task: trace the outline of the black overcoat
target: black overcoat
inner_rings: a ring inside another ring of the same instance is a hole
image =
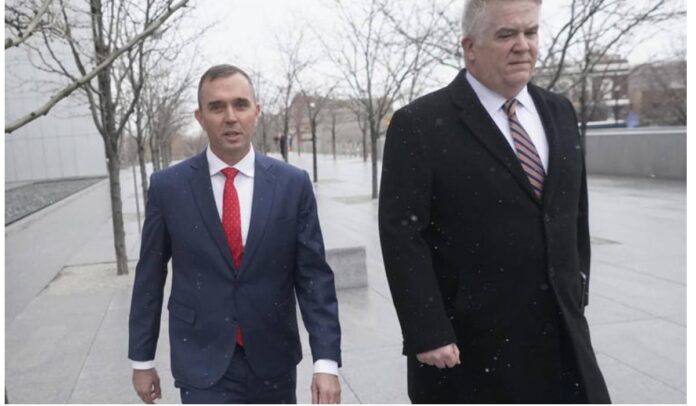
[[[457,341],[462,363],[473,402],[558,402],[561,372],[560,347],[563,339],[574,356],[577,374],[590,402],[609,403],[609,396],[592,347],[584,309],[587,304],[590,260],[587,187],[584,161],[574,109],[568,100],[531,84],[527,87],[540,115],[549,142],[549,165],[542,199],[537,199],[515,154],[470,87],[463,70],[450,85],[415,101],[394,113],[386,136],[379,205],[379,228],[385,268],[403,334],[403,353],[410,356]],[[409,389],[413,400],[413,381],[414,371],[409,371]],[[409,368],[433,368],[409,362]]]

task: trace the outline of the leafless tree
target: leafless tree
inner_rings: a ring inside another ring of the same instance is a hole
[[[172,130],[180,130],[190,119],[190,115],[186,107],[187,103],[183,96],[184,92],[192,88],[197,64],[197,60],[192,60],[185,72],[178,72],[173,68],[177,63],[178,56],[210,27],[204,27],[183,39],[175,29],[161,30],[158,42],[152,44],[146,49],[138,48],[136,54],[139,59],[139,69],[132,69],[129,76],[131,83],[144,82],[142,94],[137,103],[132,118],[133,128],[129,133],[135,138],[140,171],[141,184],[145,203],[147,199],[148,177],[146,163],[146,150],[149,149],[153,167],[157,170],[167,166],[166,155],[160,152],[170,150]],[[179,15],[173,23],[178,24],[183,15]]]
[[[5,4],[5,26],[7,32],[5,42],[5,49],[19,46],[37,32],[44,29],[48,29],[54,16],[49,11],[52,0],[42,0],[41,3],[27,2],[19,5]]]
[[[84,65],[76,72],[67,71],[64,66],[55,68],[56,72],[69,79],[68,83],[54,93],[47,102],[21,117],[13,120],[5,125],[5,133],[11,133],[38,118],[46,114],[58,103],[80,88],[87,88],[91,86],[91,82],[106,70],[110,70],[113,62],[124,53],[149,37],[180,9],[187,4],[189,0],[181,0],[176,3],[172,0],[167,2],[168,6],[146,25],[142,26],[140,31],[131,37],[122,39],[117,43],[112,43],[110,47],[99,49],[98,58],[91,58],[91,62],[99,62],[88,65]],[[66,14],[66,5],[63,1],[55,2],[46,1],[36,12],[37,20],[27,23],[23,22],[21,15],[27,15],[27,10],[20,8],[27,4],[20,2],[18,7],[10,7],[10,33],[14,28],[17,36],[6,39],[6,50],[21,44],[28,44],[28,39],[38,33],[43,37],[45,43],[50,43],[48,37],[54,39],[62,37],[64,43],[77,42],[72,36],[69,24],[65,25],[66,21],[72,23]],[[101,2],[90,1],[88,5],[91,9],[101,10]],[[43,18],[50,15],[55,20],[50,24],[42,24]],[[104,18],[89,18],[95,22],[95,26],[104,29],[103,25],[96,24],[97,20]],[[53,50],[47,44],[44,54],[49,53]],[[111,10],[121,10],[124,8],[112,6]],[[6,6],[6,24],[8,21],[8,6]],[[76,47],[82,53],[87,47]],[[99,8],[94,8],[92,3],[98,3]],[[54,54],[46,57],[55,60]],[[44,5],[50,9],[42,12]]]
[[[686,98],[686,83],[687,79],[685,54],[675,55],[671,58],[666,60],[654,60],[649,63],[642,64],[634,68],[630,75],[630,90],[633,94],[632,99],[639,103],[641,123],[649,125],[687,125]]]
[[[459,45],[460,37],[460,12],[459,8],[460,2],[455,0],[440,0],[425,2],[400,2],[396,8],[391,0],[379,0],[379,10],[389,22],[396,33],[393,46],[409,48],[413,64],[407,80],[402,87],[399,98],[405,103],[409,103],[424,93],[426,88],[439,84],[430,81],[433,71],[439,67],[447,67],[459,70],[463,65],[462,53]]]
[[[190,122],[191,113],[185,109],[185,94],[194,84],[194,76],[190,70],[183,78],[175,76],[166,79],[162,78],[148,82],[147,102],[145,104],[145,112],[149,118],[147,124],[150,148],[154,170],[160,170],[168,167],[171,161],[171,140],[174,135],[178,135]]]
[[[280,137],[281,154],[286,162],[288,159],[288,143],[290,139],[290,129],[292,109],[292,101],[298,89],[297,81],[302,72],[312,63],[301,52],[303,45],[303,40],[305,35],[302,30],[297,30],[283,38],[276,36],[276,41],[278,49],[282,62],[282,81],[279,87],[280,96],[279,98],[280,112],[282,120],[282,131]]]
[[[413,47],[404,45],[388,18],[380,11],[385,8],[397,7],[397,3],[388,4],[386,0],[371,0],[354,4],[348,4],[335,0],[336,9],[344,25],[338,32],[346,45],[338,50],[323,40],[328,55],[340,70],[346,82],[348,92],[358,105],[366,124],[370,139],[372,174],[372,197],[377,199],[378,191],[377,154],[377,143],[383,126],[383,122],[393,107],[394,101],[402,96],[401,92],[410,76],[418,65],[418,61],[413,56]]]
[[[330,98],[337,84],[329,86],[322,86],[311,80],[298,80],[298,84],[302,98],[301,104],[303,104],[309,123],[312,145],[313,167],[313,180],[316,184],[318,180],[317,147],[317,125],[319,116],[330,101]],[[316,76],[316,72],[312,72],[310,76]]]
[[[677,0],[657,0],[646,2],[639,2],[624,0],[571,0],[568,6],[568,19],[551,37],[549,42],[541,47],[539,69],[539,80],[547,89],[567,94],[572,91],[578,95],[576,105],[581,126],[581,135],[585,135],[588,121],[592,115],[603,95],[595,92],[597,82],[601,82],[608,70],[607,60],[615,55],[624,55],[637,45],[639,40],[653,34],[660,25],[666,22],[672,22],[685,16],[684,4]]]
[[[58,0],[53,4],[56,17],[50,28],[37,31],[34,35],[41,38],[42,42],[29,45],[41,62],[37,68],[63,78],[71,83],[52,98],[45,106],[38,110],[44,114],[59,100],[77,89],[81,90],[96,128],[103,140],[109,179],[117,273],[121,275],[128,273],[121,195],[119,150],[123,133],[142,91],[143,81],[129,82],[129,73],[137,68],[137,58],[131,57],[114,64],[118,57],[141,47],[144,42],[154,40],[153,34],[189,0],[149,0],[142,2],[127,0],[114,1],[104,5],[101,0],[91,0],[79,3]],[[35,119],[37,113],[33,112],[5,127],[7,133]]]
[[[275,84],[270,78],[270,74],[265,73],[262,69],[255,69],[250,72],[256,93],[256,96],[262,108],[262,113],[259,119],[258,130],[261,134],[260,139],[255,137],[254,141],[255,147],[265,154],[269,153],[269,134],[277,134],[279,102],[283,93],[281,87]]]

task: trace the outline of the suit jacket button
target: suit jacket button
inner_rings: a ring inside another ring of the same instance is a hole
[[[540,285],[540,289],[543,291],[548,291],[549,289],[549,285],[545,283],[543,283]]]
[[[550,267],[548,273],[550,277],[554,277],[556,273],[555,269],[554,267]]]
[[[544,220],[546,223],[550,223],[551,220],[549,215],[547,214],[544,215]]]

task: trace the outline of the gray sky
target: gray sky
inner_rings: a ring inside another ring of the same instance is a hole
[[[330,32],[337,20],[331,8],[332,0],[198,0],[192,21],[209,23],[218,20],[222,21],[216,28],[206,33],[199,41],[202,46],[203,56],[208,63],[229,62],[230,57],[236,57],[246,65],[269,63],[275,60],[274,35],[283,35],[300,26],[310,23],[317,31]],[[667,51],[665,47],[686,35],[686,25],[684,21],[678,24],[671,24],[667,29],[643,30],[644,37],[638,41],[641,45],[628,55],[629,61],[633,63],[643,62]],[[542,7],[542,24],[556,24],[564,19],[564,9],[569,0],[547,0]],[[642,0],[630,0],[629,3],[638,3]],[[404,2],[415,0],[400,0]],[[652,1],[644,0],[647,4]]]
[[[220,63],[232,63],[249,70],[261,70],[266,73],[279,74],[281,68],[276,43],[276,37],[286,38],[294,31],[303,26],[310,26],[314,32],[326,33],[326,37],[332,36],[339,21],[332,7],[333,0],[196,0],[196,9],[189,15],[186,26],[195,28],[219,21],[217,25],[195,41],[198,51],[194,56],[202,68]],[[639,63],[668,56],[686,41],[686,21],[668,26],[641,30],[633,36],[633,43],[637,45],[626,56],[631,63]],[[546,0],[542,7],[542,37],[567,19],[565,9],[570,0]],[[321,54],[322,46],[309,34],[305,40],[303,51],[325,61]],[[437,78],[434,88],[447,84],[456,73],[451,69],[442,69],[436,72]],[[650,3],[655,0],[626,0],[633,4]],[[325,62],[323,72],[332,73],[329,65]],[[459,16],[462,6],[457,6],[454,12]],[[417,0],[398,0],[399,4]],[[336,47],[343,46],[337,42]]]

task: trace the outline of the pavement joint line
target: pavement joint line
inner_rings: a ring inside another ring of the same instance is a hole
[[[681,389],[663,381],[660,379],[653,376],[646,372],[645,372],[638,368],[622,360],[608,354],[604,352],[597,351],[597,353],[607,357],[628,368],[642,375],[662,384],[665,386],[677,391],[682,394],[686,395],[686,392]]]
[[[390,303],[394,303],[393,302],[391,298],[392,297],[388,297],[382,293],[374,287],[370,287],[370,289],[380,297],[381,297]]]
[[[373,352],[373,350],[382,350],[395,349],[399,350],[399,354],[401,354],[402,344],[393,344],[391,345],[375,346],[371,346],[363,348],[357,348],[345,350],[342,350],[342,353],[347,354]]]
[[[596,260],[597,263],[601,263],[607,265],[608,265],[633,273],[638,274],[665,282],[669,283],[683,287],[686,287],[686,283],[679,282],[674,280],[654,275],[643,271],[639,271],[619,264],[614,263],[610,261],[602,260]]]
[[[108,265],[112,264],[114,265],[118,263],[115,261],[102,261],[100,262],[77,263],[75,264],[66,264],[58,273],[62,272],[65,268],[72,267],[78,267],[96,265]],[[138,259],[128,259],[127,261],[129,266],[137,264]]]
[[[355,397],[356,399],[358,404],[362,404],[363,403],[362,401],[356,392],[352,387],[350,384],[350,383],[344,374],[339,371],[339,375],[343,378],[343,380],[348,388]]]
[[[649,321],[656,321],[658,320],[663,321],[661,318],[657,317],[648,317],[646,318],[641,318],[626,320],[613,321],[601,322],[592,323],[593,326],[607,326],[633,323]]]
[[[105,307],[104,312],[97,328],[95,329],[94,334],[90,342],[89,347],[85,353],[84,358],[82,361],[82,364],[74,382],[65,403],[69,403],[69,402],[72,397],[82,374],[97,337],[102,327],[108,313],[110,306],[113,301],[116,294],[115,290],[111,293],[111,297],[108,303]]]
[[[682,324],[669,319],[664,316],[658,315],[645,310],[622,302],[617,300],[612,297],[596,293],[592,294],[602,298],[624,306],[629,308],[643,313],[647,315],[653,316],[654,318],[659,319],[665,322],[676,325],[680,327],[686,328],[686,325]]]

